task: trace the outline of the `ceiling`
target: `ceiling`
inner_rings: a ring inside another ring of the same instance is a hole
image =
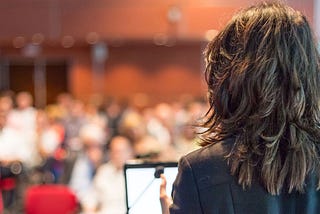
[[[66,47],[79,44],[94,43],[101,40],[116,44],[117,42],[129,40],[134,41],[142,41],[167,42],[171,39],[185,41],[199,41],[204,39],[209,29],[213,33],[221,28],[232,15],[236,11],[240,8],[259,1],[247,0],[23,0],[1,0],[0,9],[0,26],[2,26],[0,33],[0,46],[10,46],[19,47],[31,42],[38,44],[47,44],[62,45]],[[288,4],[304,12],[313,24],[314,4],[315,0],[286,0]]]

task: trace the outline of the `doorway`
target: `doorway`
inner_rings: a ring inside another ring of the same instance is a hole
[[[30,92],[34,99],[34,105],[38,108],[42,108],[49,104],[56,103],[56,97],[61,93],[69,92],[68,67],[68,61],[64,59],[9,59],[1,66],[3,67],[2,72],[7,74],[2,75],[7,76],[7,80],[1,84],[4,85],[0,88],[7,90],[10,90],[16,93],[21,91],[25,91]]]

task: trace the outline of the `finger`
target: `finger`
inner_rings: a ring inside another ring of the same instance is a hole
[[[165,176],[163,175],[165,174],[161,174],[160,176],[161,180],[160,191],[160,198],[165,197],[167,197],[166,189],[167,181]]]
[[[160,176],[161,180],[160,189],[160,201],[162,212],[162,214],[168,214],[170,213],[169,208],[169,206],[172,202],[169,197],[168,197],[166,193],[166,189],[167,181],[165,176],[163,175],[165,174],[161,174]]]

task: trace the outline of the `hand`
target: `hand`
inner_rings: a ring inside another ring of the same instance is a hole
[[[160,177],[162,181],[160,187],[160,201],[162,210],[162,214],[169,214],[169,207],[172,203],[172,198],[168,196],[166,192],[166,188],[167,182],[165,177],[164,174],[161,174]]]

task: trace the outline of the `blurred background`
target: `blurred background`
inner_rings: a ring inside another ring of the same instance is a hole
[[[119,98],[126,98],[143,93],[148,102],[171,101],[184,94],[203,96],[205,89],[202,78],[203,65],[202,52],[206,44],[237,10],[258,1],[250,0],[112,0],[30,0],[26,1],[16,0],[1,0],[0,7],[0,44],[1,70],[0,89],[4,90],[9,89],[16,91],[28,90],[35,98],[35,105],[40,108],[49,103],[55,102],[55,97],[62,92],[69,92],[81,99],[87,99],[93,94],[100,93],[106,96],[111,96]],[[313,26],[319,28],[319,8],[317,0],[287,0],[288,4],[304,12],[308,17]]]
[[[35,214],[94,213],[122,214],[126,212],[123,166],[128,160],[137,159],[160,162],[172,161],[176,162],[183,155],[198,148],[197,132],[203,131],[195,126],[208,109],[206,98],[206,86],[203,75],[204,67],[203,52],[208,42],[213,38],[232,16],[238,10],[259,1],[249,0],[0,0],[0,184],[0,213],[31,213]],[[308,18],[317,38],[320,34],[320,0],[286,0],[289,5],[303,12]]]

